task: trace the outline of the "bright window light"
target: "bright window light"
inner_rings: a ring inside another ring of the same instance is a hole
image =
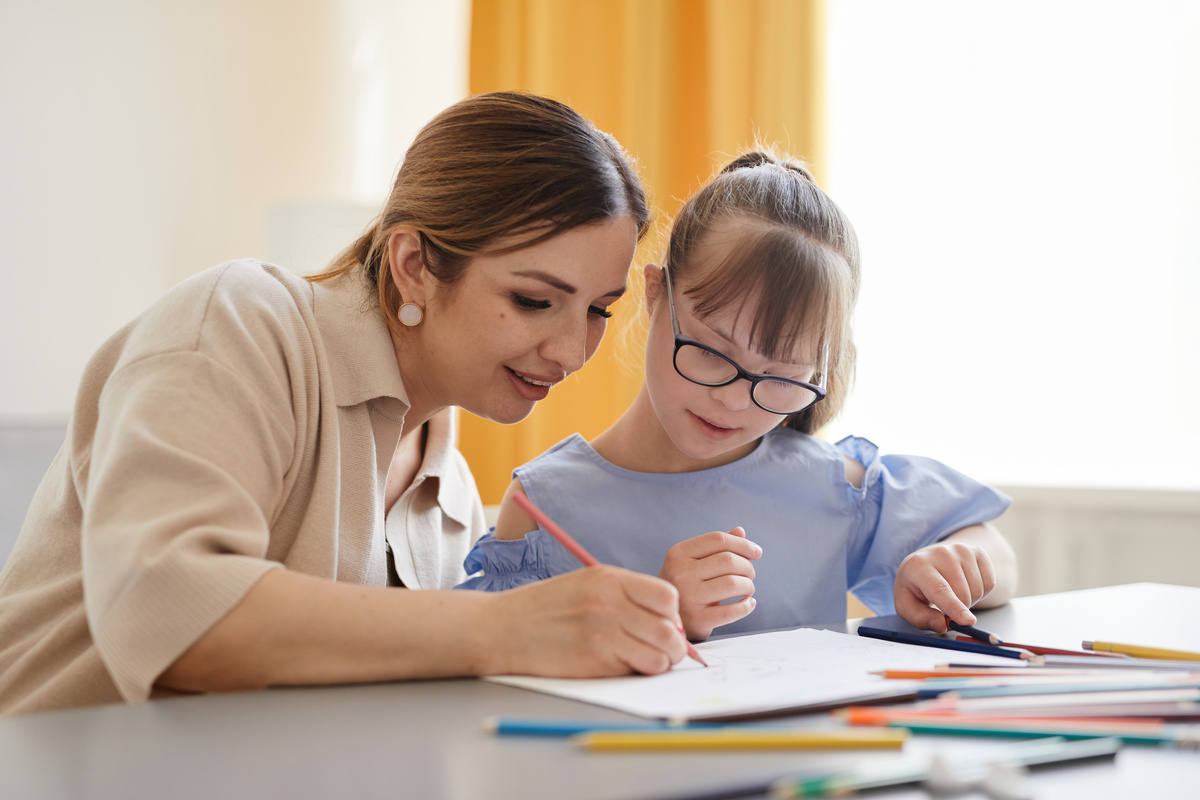
[[[860,360],[854,396],[829,434],[864,434],[886,451],[930,455],[981,479],[1004,485],[1200,489],[1200,159],[1200,4],[1168,0],[1139,2],[904,3],[836,0],[830,4],[830,154],[827,188],[854,221],[863,249],[864,285],[855,320]]]

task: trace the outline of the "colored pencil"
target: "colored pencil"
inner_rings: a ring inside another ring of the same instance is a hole
[[[483,727],[486,732],[501,736],[515,736],[566,737],[594,731],[639,731],[668,730],[686,726],[687,722],[663,721],[600,721],[557,719],[542,719],[495,717],[486,717],[483,721]],[[693,723],[692,727],[717,727],[700,723]]]
[[[958,623],[948,616],[944,614],[945,621],[950,629],[966,634],[982,642],[995,646],[1003,643],[1001,639],[995,634],[983,630],[977,627]]]
[[[1161,732],[1161,721],[1155,719],[1111,717],[1092,717],[1085,719],[1075,716],[1051,717],[1023,717],[993,713],[964,713],[916,707],[890,708],[857,706],[836,710],[833,714],[849,725],[874,727],[885,726],[896,720],[949,721],[954,722],[1023,724],[1027,723],[1037,726],[1055,725],[1060,726],[1069,725],[1084,731],[1100,731],[1091,735],[1109,735],[1109,731],[1118,729],[1122,732],[1141,734],[1156,734]]]
[[[1140,669],[1164,671],[1181,671],[1200,673],[1200,663],[1188,660],[1168,660],[1132,657],[1100,659],[1090,656],[1069,656],[1047,655],[1035,657],[1041,660],[1042,665],[1049,667],[1075,667],[1091,669]]]
[[[932,760],[929,765],[918,766],[902,765],[828,775],[815,778],[794,778],[777,781],[767,793],[772,800],[791,800],[795,798],[830,796],[844,797],[863,790],[885,788],[925,782],[929,777]],[[1123,744],[1116,738],[1095,738],[1079,741],[1068,741],[1058,737],[1051,737],[1013,745],[1005,749],[1002,754],[984,759],[955,759],[955,767],[961,771],[982,772],[997,764],[1008,764],[1031,767],[1097,758],[1112,758]]]
[[[1200,661],[1200,653],[1143,646],[1099,641],[1083,641],[1082,645],[1085,650],[1121,654],[1138,658],[1183,661]]]
[[[901,680],[947,679],[954,678],[983,677],[997,677],[1022,676],[1026,672],[1025,668],[1011,669],[1006,666],[1002,667],[978,668],[951,668],[927,670],[904,670],[890,669],[871,672],[886,679]]]
[[[595,566],[600,564],[594,557],[559,526],[524,494],[516,491],[513,495],[514,502],[524,510],[545,530],[586,566]],[[677,626],[680,633],[684,638],[687,655],[705,667],[709,666],[688,640],[682,627]]]
[[[969,720],[950,715],[941,718],[914,715],[909,717],[895,717],[886,722],[889,726],[909,729],[912,733],[1013,738],[1032,738],[1046,736],[1061,736],[1067,739],[1078,739],[1113,736],[1129,744],[1171,745],[1191,749],[1200,748],[1200,725],[1146,723],[1093,723],[1074,720]]]
[[[967,685],[923,688],[917,691],[919,699],[933,699],[951,696],[960,700],[969,698],[1070,695],[1116,691],[1144,692],[1185,690],[1200,692],[1196,683],[1174,684],[1161,682],[1147,683],[1093,683],[1085,682],[1076,684],[1020,684],[1011,684],[971,686]],[[1200,698],[1182,698],[1178,699],[1200,699]]]
[[[1025,650],[1038,655],[1071,655],[1104,658],[1120,658],[1125,657],[1115,653],[1096,653],[1088,651],[1053,648],[1041,646],[1016,643],[1009,641],[1005,641],[1003,646]],[[976,641],[984,642],[976,637],[968,637],[958,636],[957,640]]]
[[[895,641],[910,644],[956,650],[981,654],[993,655],[1016,659],[1027,658],[1020,651],[994,646],[941,638],[936,636],[887,630],[860,625],[857,631],[859,635],[888,641]]]
[[[794,749],[900,749],[907,738],[907,733],[900,734],[893,728],[784,729],[770,728],[727,728],[717,730],[682,729],[650,731],[600,731],[585,733],[572,737],[572,743],[583,749],[594,751],[633,750],[729,750]]]

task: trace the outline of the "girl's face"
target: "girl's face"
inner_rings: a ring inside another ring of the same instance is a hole
[[[690,469],[710,468],[741,459],[753,449],[758,439],[783,421],[784,416],[766,411],[751,401],[751,384],[742,378],[722,387],[706,387],[683,378],[674,367],[674,335],[662,269],[652,265],[646,268],[647,300],[651,318],[646,357],[646,389],[655,414],[666,436],[685,459]],[[676,315],[680,333],[716,350],[752,373],[766,373],[802,381],[811,381],[815,371],[811,345],[801,342],[787,361],[771,360],[749,345],[749,330],[757,309],[734,303],[702,319],[694,313],[692,301],[684,292],[694,279],[686,278],[673,286]]]
[[[605,332],[609,306],[624,293],[636,242],[636,224],[628,214],[607,221],[571,229],[538,244],[504,254],[478,256],[471,261],[462,277],[451,286],[431,285],[423,321],[413,330],[417,355],[417,374],[403,376],[410,395],[416,391],[436,406],[457,405],[483,418],[512,424],[525,418],[554,385],[582,366],[593,355]]]

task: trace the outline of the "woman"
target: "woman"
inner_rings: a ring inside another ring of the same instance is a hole
[[[478,493],[453,440],[450,405],[508,424],[524,418],[553,385],[581,366],[600,343],[610,304],[622,295],[636,242],[649,225],[643,189],[616,142],[559,102],[528,95],[496,93],[463,100],[434,119],[415,138],[379,220],[325,272],[306,281],[258,261],[229,262],[184,282],[104,344],[85,371],[66,442],[40,487],[0,582],[0,713],[21,713],[190,692],[304,684],[507,673],[589,676],[662,671],[684,656],[675,590],[663,581],[615,569],[595,569],[503,594],[395,589],[449,589],[464,577],[459,564],[484,527]]]

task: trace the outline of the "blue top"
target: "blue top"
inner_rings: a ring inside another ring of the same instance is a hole
[[[628,471],[606,461],[578,434],[571,435],[515,472],[527,496],[601,562],[658,576],[669,546],[709,531],[744,527],[748,538],[763,547],[763,555],[754,563],[756,608],[748,616],[718,629],[720,633],[757,631],[845,619],[847,589],[877,614],[894,614],[893,583],[903,557],[960,529],[998,517],[1012,501],[1006,496],[930,458],[879,454],[877,446],[865,439],[850,436],[835,444],[779,426],[766,434],[753,452],[736,462],[697,472],[663,474]],[[498,541],[491,532],[478,542],[464,562],[468,575],[480,572],[458,588],[502,590],[580,568],[580,562],[540,528],[518,540]],[[866,466],[862,489],[846,480],[844,455]]]

